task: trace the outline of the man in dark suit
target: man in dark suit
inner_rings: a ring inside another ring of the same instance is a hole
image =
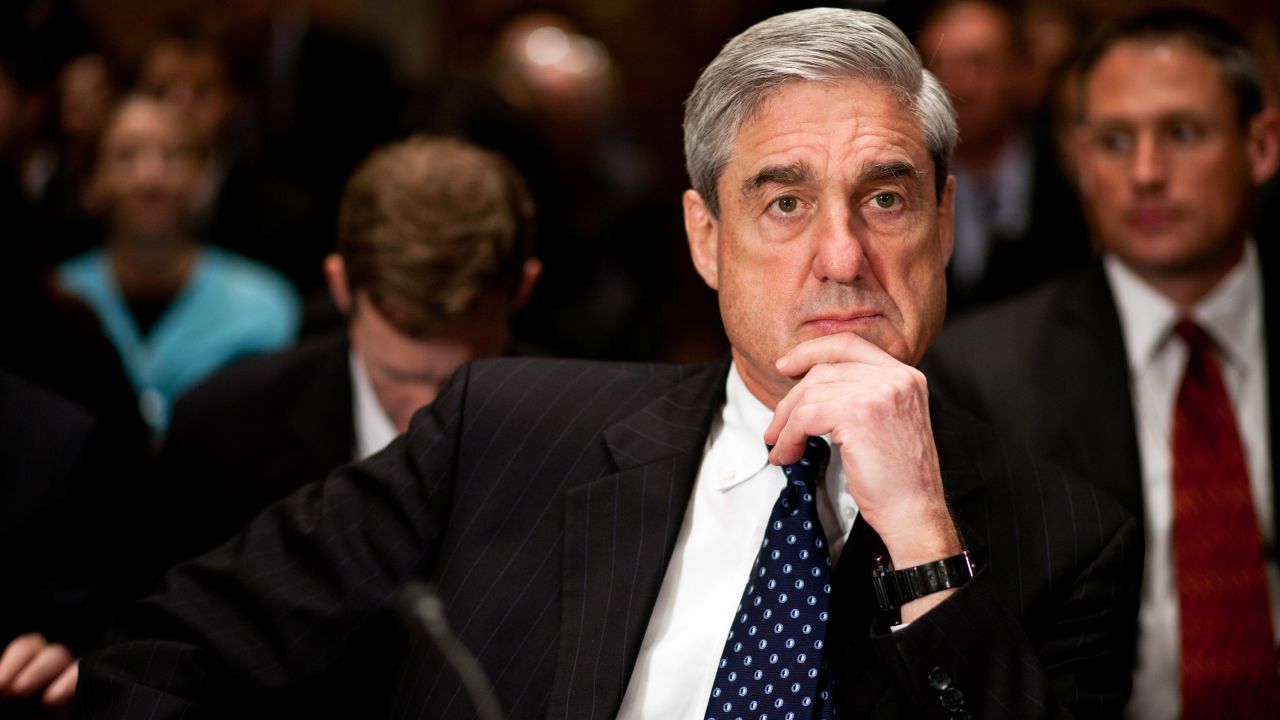
[[[931,403],[916,363],[942,322],[954,183],[946,173],[956,130],[949,100],[901,32],[877,14],[819,8],[775,17],[734,38],[704,72],[686,106],[686,157],[694,187],[683,195],[685,222],[695,268],[718,293],[732,360],[700,366],[652,366],[527,359],[490,360],[464,366],[402,437],[382,452],[272,507],[232,543],[169,574],[166,591],[132,608],[105,650],[84,661],[79,701],[84,717],[169,716],[289,708],[302,691],[333,690],[335,669],[381,632],[376,620],[408,579],[425,576],[435,584],[458,636],[474,652],[511,718],[832,717],[922,718],[1115,716],[1125,699],[1141,545],[1134,520],[1101,493],[1002,445],[965,418]],[[367,716],[469,718],[473,711],[443,656],[424,641],[409,644],[386,689],[368,697]]]
[[[1274,548],[1277,385],[1273,359],[1280,356],[1280,310],[1273,285],[1274,251],[1247,233],[1253,191],[1275,171],[1280,150],[1280,124],[1275,110],[1263,107],[1259,68],[1236,32],[1201,13],[1158,12],[1141,16],[1098,37],[1081,62],[1080,178],[1095,237],[1106,252],[1090,269],[948,327],[923,366],[933,388],[995,424],[998,429],[1095,482],[1145,521],[1147,554],[1133,699],[1126,714],[1134,718],[1257,717],[1273,714],[1279,702],[1274,619],[1280,616]]]
[[[169,499],[164,514],[173,525],[168,542],[160,543],[163,565],[207,550],[229,537],[270,503],[327,474],[340,464],[367,457],[407,430],[412,412],[433,400],[441,385],[463,362],[507,352],[512,315],[523,305],[537,280],[541,265],[533,253],[533,205],[521,178],[502,158],[459,141],[417,137],[380,148],[351,176],[340,211],[337,252],[324,261],[333,300],[348,317],[346,332],[331,333],[286,352],[244,360],[200,385],[178,401],[165,446],[166,481],[159,491]]]
[[[951,314],[1025,290],[1085,264],[1091,253],[1076,193],[1060,165],[1049,127],[1039,127],[1027,117],[1023,72],[1030,59],[1023,23],[1007,3],[990,0],[948,0],[934,4],[924,16],[916,46],[957,106],[960,138],[952,171],[957,178],[954,251],[948,269],[948,304]]]

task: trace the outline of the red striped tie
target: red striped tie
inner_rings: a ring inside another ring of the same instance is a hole
[[[1280,687],[1265,573],[1266,560],[1235,418],[1214,353],[1212,340],[1196,324],[1182,319],[1173,331],[1186,342],[1190,354],[1177,398],[1173,427],[1174,557],[1181,618],[1181,678],[1183,718],[1266,718],[1280,715]]]

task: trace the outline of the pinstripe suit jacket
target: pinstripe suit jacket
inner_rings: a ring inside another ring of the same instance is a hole
[[[460,370],[433,406],[419,412],[408,434],[378,455],[276,504],[232,542],[171,572],[160,593],[136,605],[121,619],[107,647],[84,660],[78,705],[82,718],[243,717],[252,707],[282,717],[302,693],[357,693],[348,680],[332,681],[344,660],[372,647],[390,655],[378,616],[406,577],[430,577],[444,598],[452,626],[491,677],[501,703],[512,718],[610,718],[619,708],[699,468],[711,419],[722,405],[727,364],[692,366],[601,365],[576,361],[507,359],[478,362]],[[1103,717],[1117,714],[1125,699],[1142,550],[1136,524],[1114,501],[997,441],[963,417],[935,407],[933,421],[947,491],[959,525],[984,566],[976,579],[903,632],[890,634],[876,616],[866,573],[879,538],[858,522],[834,577],[832,626],[844,715],[880,718],[949,718],[929,677],[939,668],[976,718]],[[405,643],[383,690],[363,691],[363,717],[464,718],[474,713],[453,673],[427,644]]]

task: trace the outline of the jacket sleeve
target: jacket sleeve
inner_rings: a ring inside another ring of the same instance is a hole
[[[428,572],[439,543],[455,465],[468,368],[462,368],[433,405],[418,412],[408,433],[368,460],[338,469],[325,481],[309,485],[266,510],[238,536],[205,555],[177,566],[166,576],[157,593],[127,608],[107,634],[105,646],[83,659],[77,694],[78,718],[170,718],[243,717],[266,700],[321,681],[378,625],[406,578]]]
[[[987,572],[981,570],[971,583],[901,631],[878,633],[875,641],[882,660],[892,666],[899,695],[915,703],[914,718],[1006,718],[1024,720],[1039,718],[1119,718],[1130,691],[1134,635],[1143,555],[1143,538],[1137,521],[1130,517],[1117,527],[1093,561],[1046,606],[1043,617],[1019,619],[994,593]]]

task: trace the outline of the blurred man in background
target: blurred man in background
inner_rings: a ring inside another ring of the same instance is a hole
[[[1259,67],[1238,33],[1204,13],[1165,11],[1143,15],[1106,32],[1087,49],[1080,64],[1079,158],[1081,187],[1094,238],[1105,251],[1102,261],[1030,295],[975,316],[944,331],[926,368],[932,387],[1107,490],[1145,521],[1146,557],[1133,695],[1126,714],[1133,718],[1269,717],[1280,704],[1276,657],[1280,594],[1274,550],[1277,501],[1275,466],[1280,398],[1274,367],[1280,355],[1280,305],[1274,281],[1275,250],[1248,233],[1254,192],[1280,164],[1280,113],[1264,105]]]
[[[204,241],[224,247],[264,263],[284,273],[302,293],[321,288],[320,262],[330,244],[330,234],[318,231],[313,220],[314,211],[305,193],[256,158],[252,146],[250,109],[234,78],[230,54],[216,38],[193,30],[177,29],[160,36],[149,48],[141,63],[139,85],[144,91],[171,102],[185,122],[202,157],[201,169],[191,201],[196,231]]]
[[[1029,125],[1024,112],[1028,61],[1022,30],[1007,6],[987,0],[947,0],[936,5],[924,17],[917,43],[923,59],[950,94],[956,107],[960,141],[956,149],[954,171],[957,181],[955,213],[955,246],[948,269],[949,310],[954,313],[1032,286],[1086,260],[1089,249],[1074,191],[1058,167],[1051,136]]]
[[[405,431],[414,412],[434,399],[440,385],[465,361],[509,352],[511,318],[529,298],[542,268],[533,248],[533,206],[522,179],[503,158],[459,141],[418,137],[379,149],[364,162],[349,181],[340,210],[338,252],[325,259],[325,272],[334,301],[347,317],[346,327],[286,352],[245,361],[212,378],[179,400],[165,452],[168,480],[162,491],[173,498],[167,516],[177,519],[174,542],[164,544],[168,561],[206,550],[232,534],[270,502],[352,460],[367,457]]]

